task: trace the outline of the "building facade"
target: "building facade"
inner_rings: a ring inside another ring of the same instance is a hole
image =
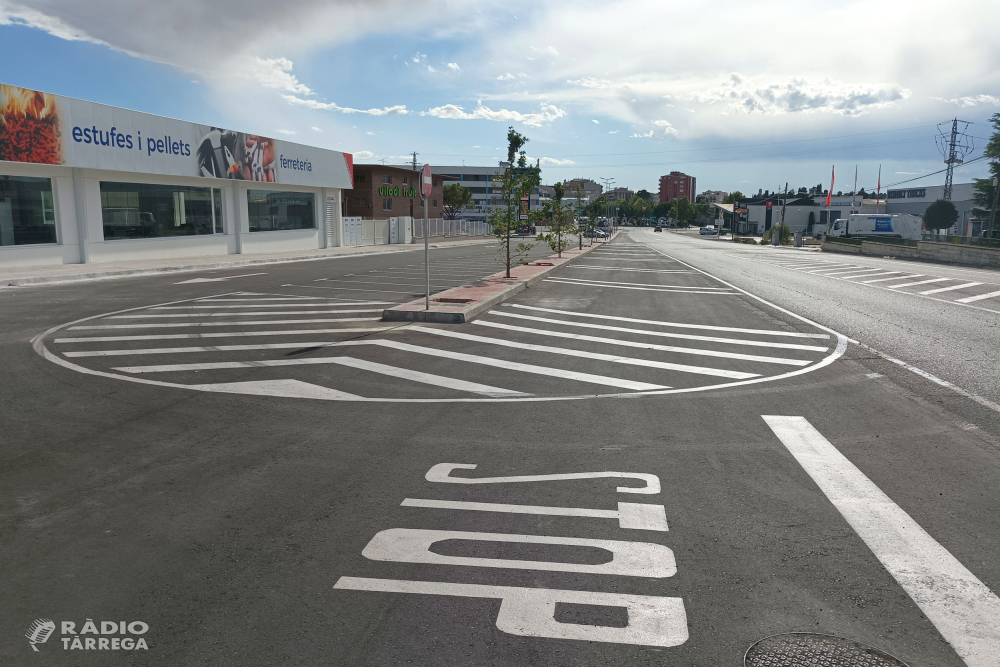
[[[930,204],[944,196],[944,185],[887,190],[884,201],[884,212],[923,215]],[[979,236],[985,222],[973,215],[972,210],[975,206],[974,197],[975,192],[974,183],[953,184],[952,201],[958,211],[958,218],[955,226],[950,229],[947,233],[964,236]]]
[[[353,159],[350,154],[310,147],[263,136],[192,123],[0,84],[0,266],[25,266],[285,251],[342,245],[342,191],[352,186]]]
[[[625,187],[619,187],[607,191],[606,196],[608,200],[613,202],[622,199],[629,200],[634,196],[635,192]]]
[[[722,191],[705,191],[697,196],[697,200],[703,200],[712,204],[722,204],[729,193]]]
[[[675,200],[681,197],[686,197],[690,202],[695,202],[696,182],[696,178],[673,170],[670,174],[660,177],[658,202],[662,203]]]
[[[432,173],[444,176],[451,177],[451,182],[457,181],[471,190],[474,204],[460,215],[465,220],[479,222],[487,222],[490,210],[494,207],[492,200],[501,196],[501,184],[498,177],[504,172],[502,167],[444,166],[436,167],[432,166]],[[540,206],[540,199],[539,188],[535,188],[529,197],[529,210],[537,210]]]
[[[421,172],[405,167],[360,164],[354,166],[354,189],[344,192],[343,216],[366,219],[386,219],[399,216],[424,217],[419,177]],[[443,217],[443,187],[446,181],[454,180],[440,175],[432,175],[432,192],[428,202],[428,217],[434,219]]]
[[[580,190],[580,201],[588,203],[599,197],[603,192],[603,186],[593,180],[584,178],[577,178],[564,181],[563,185],[565,192],[565,197],[570,199],[577,200],[576,191]]]

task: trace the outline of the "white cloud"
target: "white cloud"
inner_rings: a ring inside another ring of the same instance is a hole
[[[554,57],[560,56],[559,52],[552,46],[550,45],[542,49],[533,46],[532,49],[542,54]]]
[[[677,136],[678,132],[669,121],[663,120],[653,120],[652,123],[658,127],[662,127],[666,135],[670,135]]]
[[[434,73],[438,71],[430,65],[427,65],[427,70],[432,73]]]
[[[282,134],[289,135],[294,135],[298,133],[296,132],[291,130],[283,129],[278,129],[277,132]]]
[[[447,63],[447,67],[451,70],[456,72],[461,71],[460,67],[457,63],[451,62]]]
[[[654,136],[654,132],[655,131],[651,130],[646,133],[641,134],[637,133],[633,133],[629,138],[650,138]]]
[[[592,122],[596,124],[599,124],[599,120],[593,119],[592,118]]]
[[[367,131],[366,134],[373,136],[375,136],[376,133],[373,131]]]
[[[291,73],[293,62],[285,58],[273,58],[267,59],[253,56],[248,58],[242,71],[242,75],[266,87],[304,95],[310,95],[314,94],[311,89],[298,81],[295,75]]]
[[[800,77],[793,77],[782,83],[763,83],[734,73],[720,86],[688,95],[687,99],[708,104],[724,103],[728,110],[738,113],[759,113],[771,115],[800,112],[807,113],[822,112],[853,116],[862,114],[872,109],[885,108],[910,97],[911,91],[895,83],[851,83],[829,79],[811,80]]]
[[[374,157],[374,153],[364,150],[366,151],[357,151],[353,153],[354,160],[363,160],[370,159]]]
[[[577,163],[573,160],[567,159],[560,159],[548,157],[541,157],[540,160],[540,165],[561,166],[572,165]]]
[[[497,121],[511,121],[520,122],[527,126],[537,127],[545,123],[551,122],[566,115],[565,111],[553,105],[544,103],[540,105],[540,111],[535,113],[523,113],[506,109],[493,110],[483,105],[481,100],[472,112],[466,112],[462,106],[449,104],[433,108],[425,112],[420,112],[420,115],[434,116],[439,118],[468,120],[473,119],[481,119]]]
[[[968,96],[957,98],[947,99],[939,97],[932,97],[931,99],[957,105],[958,106],[964,108],[975,106],[979,104],[986,104],[996,106],[1000,106],[1000,97],[984,94],[980,94],[975,96]]]
[[[0,25],[22,25],[44,31],[58,38],[70,41],[84,41],[99,44],[106,45],[107,43],[99,39],[92,37],[85,32],[66,23],[57,17],[48,15],[40,11],[26,7],[15,5],[8,5],[0,5]]]
[[[613,131],[609,131],[608,134],[611,135],[616,134],[620,132],[620,130],[611,130]]]
[[[318,132],[322,132],[323,131],[321,128],[314,126],[313,126],[310,128],[314,131]]]
[[[503,81],[508,80],[512,80],[516,77],[515,76],[509,72],[506,73],[497,77],[497,80]]]
[[[334,103],[323,103],[316,100],[308,100],[299,98],[292,95],[281,95],[289,104],[303,106],[313,109],[322,110],[331,110],[349,114],[358,113],[376,116],[397,115],[405,115],[409,113],[404,105],[397,105],[390,107],[380,108],[373,108],[365,110],[347,107],[342,107]]]

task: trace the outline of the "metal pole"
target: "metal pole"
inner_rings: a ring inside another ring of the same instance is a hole
[[[429,260],[429,239],[428,216],[428,197],[423,197],[424,211],[424,221],[425,277],[425,284],[426,288],[425,299],[425,309],[429,311],[430,305],[430,283]]]
[[[1000,178],[994,176],[993,183],[994,193],[993,204],[991,210],[990,220],[986,238],[988,239],[992,237],[994,224],[996,218],[996,214],[998,203],[998,196],[1000,196]]]

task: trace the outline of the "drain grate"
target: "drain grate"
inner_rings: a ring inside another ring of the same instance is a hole
[[[903,662],[881,651],[853,641],[834,636],[811,633],[790,633],[770,637],[760,640],[748,649],[744,661],[745,667],[907,667]]]

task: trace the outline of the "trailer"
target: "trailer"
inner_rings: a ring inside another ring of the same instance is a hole
[[[918,215],[904,214],[853,214],[845,218],[840,218],[828,224],[827,237],[883,237],[921,240],[922,217]]]

